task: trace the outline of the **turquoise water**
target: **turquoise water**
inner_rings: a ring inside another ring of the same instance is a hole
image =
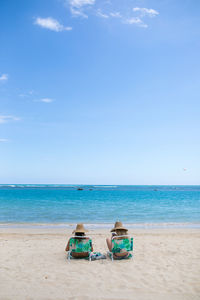
[[[0,223],[74,223],[81,222],[93,224],[104,223],[113,223],[116,219],[121,220],[125,223],[139,224],[140,223],[200,223],[200,186],[79,186],[82,190],[78,190],[78,186],[60,185],[0,185]]]

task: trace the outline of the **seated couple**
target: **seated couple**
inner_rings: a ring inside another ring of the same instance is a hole
[[[133,257],[130,253],[133,249],[133,238],[129,238],[128,234],[128,229],[124,228],[121,222],[116,222],[114,227],[111,231],[112,233],[112,237],[106,239],[107,246],[109,251],[108,253],[111,258],[118,259]],[[102,255],[99,253],[93,252],[92,240],[88,237],[86,235],[87,230],[84,228],[83,224],[77,224],[76,229],[71,233],[74,233],[74,237],[70,238],[66,247],[65,251],[68,251],[68,255],[74,258],[84,258],[89,257],[94,258],[95,255],[100,258]]]

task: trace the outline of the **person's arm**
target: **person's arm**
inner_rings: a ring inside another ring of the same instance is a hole
[[[110,239],[111,238],[106,238],[106,240],[109,251],[112,251],[112,238]]]
[[[70,240],[69,240],[65,249],[65,251],[69,251],[69,244]]]

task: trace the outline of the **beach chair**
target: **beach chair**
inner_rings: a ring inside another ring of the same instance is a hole
[[[92,242],[91,238],[87,237],[83,236],[85,237],[74,237],[70,238],[69,246],[69,250],[67,254],[67,257],[69,261],[71,258],[75,258],[72,255],[72,253],[88,253],[88,257],[83,257],[90,260],[88,261],[91,261],[92,249]]]
[[[114,259],[118,260],[123,259],[125,259],[132,258],[133,256],[130,252],[134,251],[133,250],[133,238],[127,237],[127,235],[123,235],[125,236],[114,236],[112,239],[112,251],[108,251],[108,254],[113,262]],[[116,253],[125,253],[128,252],[127,256],[123,257],[121,257],[115,258],[114,255]]]

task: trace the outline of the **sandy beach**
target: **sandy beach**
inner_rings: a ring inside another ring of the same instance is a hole
[[[31,228],[0,228],[0,300],[18,299],[22,300],[49,299],[59,300],[70,299],[84,300],[89,299],[118,299],[122,300],[129,299],[147,300],[152,299],[182,299],[200,299],[200,229],[133,229],[129,232],[134,238],[134,260],[116,261],[112,263],[109,259],[89,262],[84,260],[72,260],[68,263],[64,249],[72,230],[55,228],[51,229]],[[109,230],[91,230],[89,235],[93,238],[94,251],[107,252],[105,239],[109,234]]]

